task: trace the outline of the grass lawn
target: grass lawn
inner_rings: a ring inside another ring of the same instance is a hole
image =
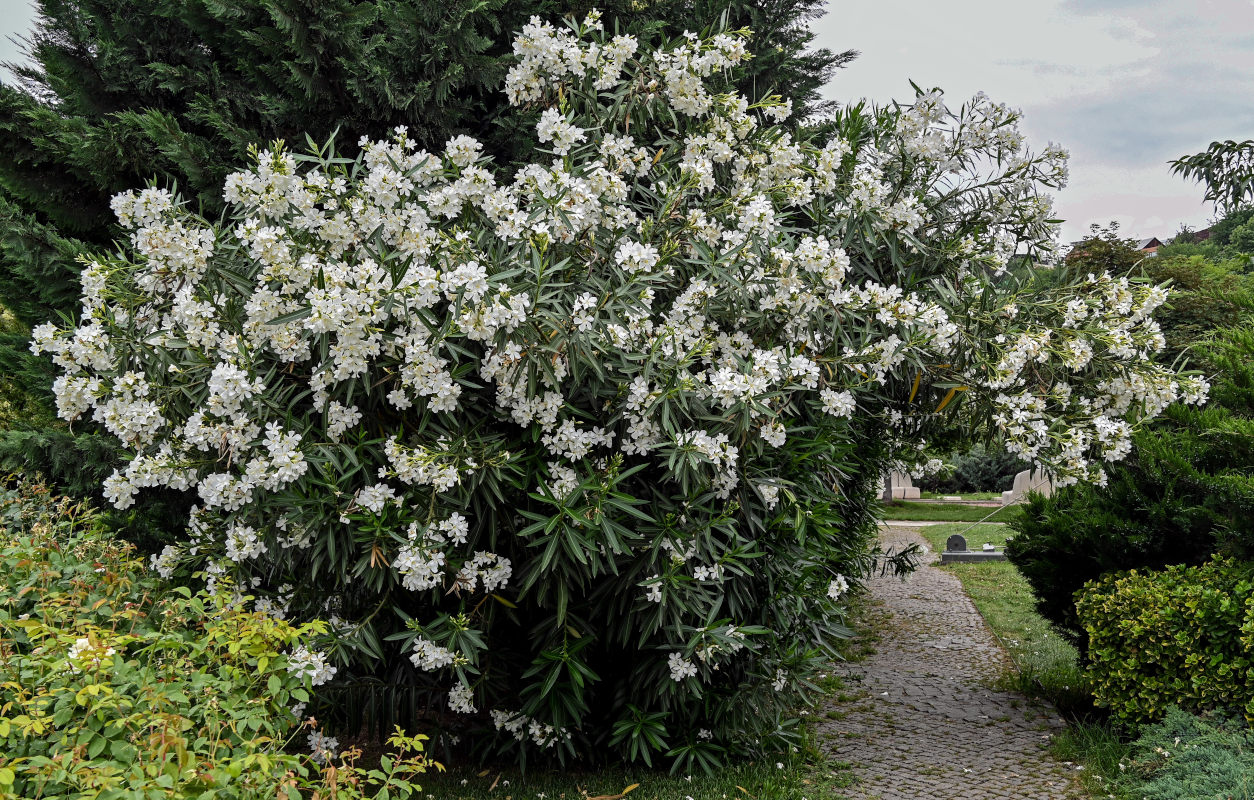
[[[1110,725],[1095,714],[1085,688],[1075,646],[1061,638],[1035,610],[1032,590],[1013,564],[1006,562],[952,563],[942,566],[955,574],[987,623],[1006,648],[1019,672],[1005,677],[1007,686],[1051,702],[1069,719],[1069,728],[1052,742],[1053,753],[1059,759],[1085,765],[1082,781],[1095,798],[1129,798],[1119,787],[1119,763],[1129,757],[1130,749]],[[974,549],[986,542],[1002,547],[1012,531],[1004,525],[937,524],[920,530],[933,549],[941,551],[948,536],[960,532]]]
[[[1045,697],[1065,710],[1086,702],[1087,695],[1082,689],[1076,649],[1053,630],[1034,609],[1034,597],[1029,586],[1013,564],[1007,561],[980,563],[955,563],[943,565],[958,577],[979,611],[1008,650],[1025,684],[1036,688],[1034,694]],[[969,548],[978,549],[987,542],[1001,548],[1012,531],[1007,526],[999,524],[946,524],[925,527],[921,532],[934,550],[942,551],[948,536],[959,532],[967,538]]]
[[[475,770],[454,770],[442,775],[428,775],[422,783],[423,792],[444,800],[577,800],[625,798],[632,800],[717,800],[739,798],[743,800],[841,800],[841,789],[851,784],[852,777],[847,764],[814,762],[803,753],[790,759],[781,768],[774,763],[740,765],[713,776],[689,775],[669,776],[665,772],[644,768],[630,769],[619,766],[591,772],[572,770],[566,772],[529,770],[525,777],[512,770],[504,772]]]
[[[939,499],[950,496],[957,496],[965,500],[991,501],[1000,499],[1002,493],[993,491],[983,492],[969,492],[943,493],[923,491],[920,496],[925,499]]]
[[[995,522],[1007,520],[1022,512],[1018,506],[995,507],[924,503],[905,501],[893,501],[882,504],[884,519],[931,521],[944,522],[976,522],[986,519]]]

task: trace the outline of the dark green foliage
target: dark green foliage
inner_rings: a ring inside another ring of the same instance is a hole
[[[1220,211],[1231,211],[1254,199],[1254,140],[1241,141],[1214,141],[1201,153],[1183,156],[1170,162],[1171,171],[1186,178],[1203,183],[1206,188],[1204,199],[1213,202]]]
[[[1130,797],[1149,800],[1254,800],[1254,733],[1238,719],[1214,715],[1194,715],[1174,708],[1169,710],[1162,721],[1144,728],[1133,745],[1133,760],[1124,780]]]
[[[1015,475],[1030,466],[1025,462],[997,445],[976,444],[966,451],[955,453],[946,460],[952,468],[940,477],[919,480],[919,486],[925,490],[953,494],[1006,490],[1010,489]]]
[[[35,428],[28,425],[20,428],[0,430],[0,474],[53,475],[58,477],[58,491],[73,497],[98,496],[101,484],[119,458],[118,441],[104,433],[73,433],[56,424]],[[121,538],[146,552],[156,550],[175,540],[177,531],[185,525],[190,500],[178,493],[162,490],[151,495],[144,504],[120,512],[107,507],[98,516]]]
[[[1227,709],[1254,715],[1254,585],[1250,562],[1216,560],[1199,567],[1178,565],[1156,572],[1115,573],[1087,585],[1077,597],[1077,615],[1088,637],[1088,680],[1097,705],[1110,708],[1116,718],[1134,724],[1160,719],[1173,704],[1190,710]]]
[[[569,588],[541,569],[541,548],[526,546],[562,538],[565,525],[552,534],[501,537],[494,546],[539,579],[527,592],[502,591],[510,606],[486,598],[469,631],[492,645],[479,649],[484,691],[497,705],[518,706],[529,716],[568,722],[582,758],[598,763],[619,760],[655,767],[670,765],[672,772],[712,772],[741,758],[773,754],[802,740],[797,717],[779,705],[780,693],[757,685],[761,661],[745,657],[723,665],[697,696],[675,688],[657,644],[660,629],[699,635],[687,622],[701,600],[669,593],[666,607],[641,602],[640,581],[649,576],[641,561],[591,580],[571,575]],[[816,618],[806,594],[822,593],[834,569],[851,576],[871,571],[874,556],[886,570],[904,573],[911,553],[885,554],[872,551],[877,523],[874,494],[853,476],[878,474],[881,458],[818,434],[812,453],[799,455],[793,468],[783,472],[799,497],[829,496],[834,473],[849,477],[845,490],[828,504],[807,502],[807,513],[745,514],[739,527],[728,515],[707,531],[708,547],[732,548],[727,576],[718,588],[718,615],[742,621],[746,630],[773,630],[769,647],[780,647],[779,665],[809,676],[825,670],[837,653],[830,647],[852,634],[839,614]],[[319,689],[316,716],[338,731],[366,730],[380,737],[397,725],[433,732],[430,720],[447,708],[445,688],[411,669],[407,659],[393,657],[385,664],[342,667],[336,681]],[[479,758],[519,757],[524,765],[555,756],[538,750],[518,756],[481,721],[461,732]],[[655,514],[669,499],[636,477],[615,487],[650,499],[643,507]],[[746,730],[747,740],[715,745],[694,735],[699,728]],[[345,593],[345,613],[357,614],[379,602],[365,591]],[[807,676],[799,681],[791,702],[813,703],[821,694]],[[424,635],[445,644],[447,629],[427,625]],[[655,535],[655,524],[640,521],[632,535]],[[449,760],[455,757],[447,737],[435,737]],[[527,501],[509,494],[507,502],[523,508]],[[495,503],[482,499],[479,513],[486,513]],[[662,525],[678,524],[674,514],[665,515]],[[415,616],[430,612],[410,601]],[[580,517],[589,509],[575,506],[572,513]],[[694,503],[690,514],[708,513]],[[568,757],[559,749],[556,756],[565,765]],[[386,638],[406,637],[403,629]]]
[[[1254,254],[1254,207],[1246,207],[1232,211],[1209,226],[1210,236],[1202,241],[1196,241],[1193,231],[1184,229],[1169,243],[1159,248],[1159,256],[1179,255],[1202,256],[1209,260],[1237,260],[1237,271],[1250,272],[1251,265],[1250,256]]]
[[[0,429],[30,425],[41,426],[57,424],[51,408],[51,396],[46,380],[47,366],[43,359],[35,358],[28,349],[28,336],[21,325],[9,314],[0,309],[0,394]]]
[[[1243,273],[1248,259],[1242,258],[1216,263],[1198,255],[1162,255],[1140,261],[1134,274],[1156,283],[1170,283],[1171,297],[1167,305],[1154,315],[1162,327],[1167,342],[1162,359],[1170,361],[1182,356],[1188,357],[1188,348],[1192,343],[1203,340],[1211,331],[1238,325],[1247,309],[1254,305],[1254,274]]]
[[[1211,226],[1211,237],[1207,240],[1222,248],[1229,246],[1239,248],[1239,252],[1254,253],[1254,244],[1251,240],[1252,223],[1254,223],[1254,208],[1246,208],[1235,209]]]
[[[1073,595],[1084,583],[1108,572],[1133,568],[1156,569],[1172,564],[1200,564],[1219,551],[1246,557],[1254,550],[1254,327],[1249,323],[1214,333],[1214,338],[1197,341],[1195,331],[1207,329],[1207,316],[1185,313],[1185,309],[1212,311],[1224,319],[1236,310],[1206,303],[1213,286],[1201,282],[1196,290],[1178,295],[1164,331],[1169,344],[1182,351],[1193,336],[1189,357],[1212,378],[1210,402],[1202,408],[1173,405],[1156,424],[1134,436],[1134,449],[1125,462],[1109,467],[1107,487],[1079,486],[1064,488],[1050,498],[1035,497],[1026,504],[1024,516],[1012,522],[1017,534],[1006,551],[1032,585],[1042,614],[1083,647],[1083,633],[1076,619]],[[1228,299],[1248,309],[1250,302],[1228,294]]]
[[[431,149],[460,132],[477,136],[503,165],[517,155],[518,132],[537,112],[507,107],[501,86],[511,60],[510,35],[535,14],[549,20],[601,7],[607,26],[665,38],[724,20],[728,28],[750,27],[758,33],[753,47],[760,55],[739,74],[738,88],[752,98],[775,92],[793,98],[801,115],[822,107],[819,91],[833,71],[856,54],[807,49],[813,37],[804,23],[823,12],[820,0],[664,0],[660,2],[560,0],[450,2],[407,0],[39,0],[36,30],[28,37],[31,66],[14,66],[23,88],[0,86],[0,303],[27,327],[77,313],[79,254],[89,249],[108,250],[120,236],[107,204],[113,194],[151,181],[176,188],[212,218],[222,212],[222,179],[245,162],[249,145],[281,138],[301,146],[307,133],[322,142],[336,129],[345,133],[340,148],[349,154],[358,136],[381,137],[394,126],[408,125],[410,138]],[[30,363],[23,337],[0,342],[0,393],[34,425],[44,425],[31,404],[42,401],[52,377],[45,362]],[[8,437],[0,441],[0,460],[10,463],[46,461],[53,438]],[[78,469],[63,475],[42,464],[47,479],[79,487]],[[39,441],[46,455],[20,449],[26,441]],[[69,466],[77,456],[67,451],[51,461]],[[113,463],[92,464],[90,469],[107,474]]]
[[[1077,486],[1061,490],[1050,498],[1034,497],[1026,503],[1024,515],[1011,523],[1018,533],[1007,548],[1008,557],[1017,564],[1036,592],[1041,613],[1077,639],[1079,635],[1072,596],[1085,582],[1111,571],[1130,568],[1154,569],[1171,564],[1199,564],[1217,550],[1248,554],[1254,546],[1254,455],[1254,333],[1249,327],[1228,333],[1224,340],[1210,349],[1209,366],[1224,371],[1213,388],[1211,405],[1200,409],[1172,405],[1158,425],[1135,436],[1133,453],[1120,466],[1110,469],[1107,487]]]
[[[1074,245],[1064,258],[1062,266],[1054,271],[1058,275],[1098,273],[1107,272],[1117,276],[1127,275],[1139,261],[1145,258],[1145,254],[1137,250],[1135,240],[1124,238],[1119,235],[1119,224],[1113,221],[1103,228],[1095,223],[1090,226],[1089,236]]]

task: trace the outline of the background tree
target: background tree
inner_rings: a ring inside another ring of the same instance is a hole
[[[29,65],[11,65],[20,86],[0,86],[0,302],[15,316],[16,328],[0,337],[0,380],[19,407],[50,403],[48,364],[30,356],[24,328],[77,311],[79,251],[107,249],[124,237],[108,209],[112,194],[150,182],[176,188],[210,218],[222,213],[221,185],[227,174],[246,160],[250,144],[281,138],[302,145],[306,134],[321,142],[337,129],[376,138],[402,124],[419,145],[434,149],[456,134],[474,135],[502,165],[518,158],[519,131],[534,123],[535,109],[507,107],[500,89],[512,57],[508,37],[531,17],[581,16],[595,5],[603,10],[606,24],[657,39],[673,37],[710,19],[756,31],[753,47],[761,55],[737,72],[736,88],[752,100],[775,92],[794,99],[800,116],[825,109],[818,92],[834,71],[857,54],[810,48],[813,36],[805,23],[821,14],[821,0],[688,0],[584,2],[580,0],[486,0],[474,4],[413,0],[39,0],[36,27],[28,39]],[[0,434],[0,466],[40,470],[68,491],[98,482],[112,467],[108,449],[90,433],[73,435],[30,410],[23,422]],[[338,144],[351,157],[355,142]]]
[[[1091,225],[1089,235],[1084,239],[1074,244],[1063,260],[1064,272],[1084,274],[1090,272],[1099,273],[1106,271],[1116,275],[1127,275],[1146,255],[1137,250],[1135,240],[1120,236],[1118,222],[1112,221],[1104,227],[1095,223]]]
[[[1184,228],[1168,243],[1158,249],[1159,256],[1200,256],[1209,261],[1233,260],[1239,262],[1231,266],[1235,272],[1251,272],[1251,256],[1254,252],[1254,207],[1245,207],[1231,212],[1210,224],[1208,237],[1198,242],[1195,232]]]
[[[1169,162],[1173,173],[1203,183],[1206,188],[1204,199],[1213,202],[1218,210],[1226,213],[1235,210],[1254,199],[1254,140],[1236,141],[1213,141],[1204,152],[1184,156]]]

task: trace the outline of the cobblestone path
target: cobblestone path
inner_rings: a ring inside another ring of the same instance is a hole
[[[860,662],[840,664],[836,671],[847,686],[835,709],[819,727],[823,746],[835,761],[850,762],[859,781],[846,794],[858,800],[1070,800],[1087,796],[1077,788],[1070,768],[1052,759],[1046,748],[1050,736],[1064,728],[1055,711],[1017,694],[987,688],[1009,665],[1009,659],[954,576],[934,565],[936,554],[930,554],[925,565],[905,581],[890,576],[871,580],[872,613],[877,615],[875,653]],[[915,530],[887,527],[880,535],[886,547],[924,541]]]

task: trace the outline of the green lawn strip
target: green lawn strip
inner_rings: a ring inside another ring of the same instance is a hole
[[[1001,507],[927,503],[904,501],[891,501],[882,504],[882,518],[890,520],[909,520],[951,522],[979,522],[987,517],[988,521],[1003,522],[1022,512],[1018,506],[1009,506]]]
[[[669,775],[664,771],[616,766],[593,771],[574,769],[564,771],[529,769],[524,776],[513,769],[500,772],[493,770],[482,776],[482,769],[457,769],[441,774],[428,774],[422,782],[423,795],[433,795],[441,800],[581,800],[598,797],[617,797],[634,784],[639,784],[626,795],[631,800],[732,800],[736,798],[743,800],[842,800],[841,790],[853,783],[848,764],[825,761],[814,748],[806,747],[802,752],[779,762],[746,764],[729,768],[715,775]]]
[[[1094,797],[1126,797],[1118,792],[1119,762],[1128,758],[1129,746],[1106,721],[1094,721],[1090,696],[1085,689],[1075,647],[1056,633],[1035,610],[1035,602],[1030,587],[1011,562],[949,563],[943,566],[954,573],[984,619],[1005,646],[1018,672],[1005,678],[1006,686],[1052,703],[1063,712],[1070,726],[1054,740],[1051,748],[1056,758],[1085,766],[1081,781]],[[932,548],[943,552],[946,538],[960,532],[973,550],[987,542],[1001,548],[1012,530],[1001,524],[939,524],[919,529]]]
[[[1056,758],[1081,764],[1086,768],[1081,775],[1081,782],[1094,798],[1114,798],[1118,800],[1142,800],[1142,796],[1135,791],[1136,787],[1120,768],[1120,764],[1126,764],[1132,761],[1133,749],[1132,744],[1119,734],[1109,723],[1101,721],[1069,720],[1068,728],[1055,737],[1051,744],[1051,751]]]
[[[925,499],[941,499],[945,497],[959,497],[965,501],[985,501],[1000,500],[1002,493],[993,491],[985,492],[948,492],[950,493],[922,491],[921,496]]]
[[[982,563],[953,563],[943,565],[957,576],[980,613],[1007,649],[1019,673],[1023,688],[1065,709],[1088,706],[1076,649],[1058,634],[1035,610],[1032,590],[1013,564],[1006,560]],[[984,525],[947,524],[924,527],[921,532],[935,550],[942,551],[949,535],[960,533],[967,539],[969,548],[978,550],[986,542],[1002,548],[1011,530],[1002,524]]]

